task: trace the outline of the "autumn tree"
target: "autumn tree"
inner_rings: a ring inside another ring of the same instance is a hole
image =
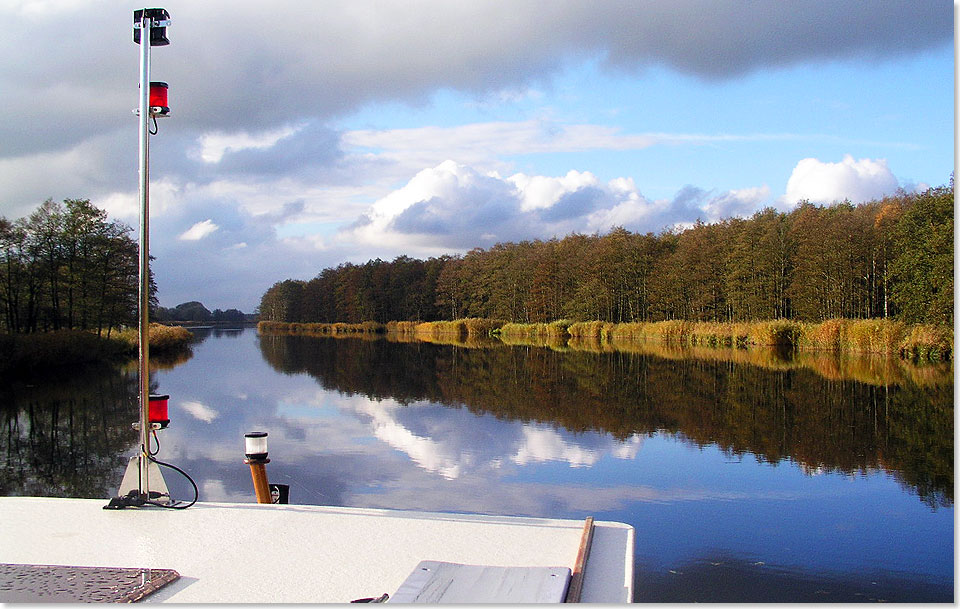
[[[266,321],[299,322],[303,321],[302,317],[304,281],[288,279],[277,283],[267,290],[261,298],[259,309],[260,319]]]
[[[903,321],[911,323],[932,323],[953,324],[953,276],[954,256],[953,219],[954,199],[951,179],[951,187],[934,188],[915,198],[903,214],[894,233],[894,240],[898,253],[891,266],[894,279],[893,300],[901,311]]]
[[[606,233],[510,243],[422,261],[402,255],[389,262],[376,259],[361,265],[347,263],[323,270],[309,283],[270,288],[268,300],[279,298],[288,321],[367,321],[455,319],[466,317],[498,318],[516,322],[547,322],[563,318],[623,322],[681,319],[700,321],[742,321],[780,318],[815,321],[831,318],[900,317],[906,321],[926,320],[941,323],[952,320],[952,217],[953,191],[944,187],[919,195],[904,193],[857,205],[847,201],[827,206],[803,202],[787,214],[768,207],[752,215],[640,235],[618,226]],[[33,243],[8,223],[0,231],[0,244],[9,252]],[[46,286],[25,284],[21,293],[10,292],[9,298],[29,301],[36,290]],[[47,265],[46,248],[37,246],[38,260]],[[12,263],[7,276],[20,272]],[[53,302],[46,291],[43,302]]]
[[[129,236],[131,229],[123,223],[108,220],[106,212],[97,208],[85,199],[67,199],[61,204],[48,199],[29,216],[12,222],[0,217],[0,303],[3,327],[12,332],[31,332],[66,328],[87,329],[108,333],[117,326],[136,322],[139,282],[138,246]],[[150,276],[150,302],[156,306],[156,288]]]

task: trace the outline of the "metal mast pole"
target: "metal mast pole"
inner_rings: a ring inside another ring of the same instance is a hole
[[[139,153],[139,171],[140,229],[139,252],[139,379],[140,427],[141,452],[139,457],[140,483],[139,492],[149,500],[149,434],[150,430],[149,413],[149,175],[150,63],[152,20],[144,9],[141,23],[140,48]]]

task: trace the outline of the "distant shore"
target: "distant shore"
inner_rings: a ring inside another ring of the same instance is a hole
[[[123,361],[137,357],[139,340],[137,328],[130,328],[112,333],[109,338],[91,332],[78,330],[64,330],[40,333],[20,334],[0,334],[0,376],[25,375],[35,375],[62,368]],[[150,324],[149,337],[151,354],[164,355],[189,348],[194,336],[186,328],[154,324]]]
[[[693,322],[677,320],[643,323],[576,322],[563,320],[547,323],[518,324],[499,320],[469,318],[450,321],[423,322],[403,321],[384,324],[369,321],[357,324],[339,323],[295,323],[260,321],[258,331],[265,334],[291,334],[325,336],[360,336],[374,334],[391,334],[427,338],[448,337],[497,339],[513,344],[524,341],[589,341],[612,343],[645,340],[656,340],[684,345],[725,348],[779,347],[807,351],[830,351],[853,354],[875,354],[916,360],[949,361],[953,355],[953,329],[948,326],[925,324],[907,324],[898,321],[879,319],[831,319],[816,323],[776,320],[749,322]]]

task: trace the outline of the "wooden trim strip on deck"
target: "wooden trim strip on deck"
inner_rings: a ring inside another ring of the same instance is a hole
[[[588,517],[585,521],[578,553],[574,567],[572,571],[568,591],[564,603],[579,603],[581,596],[586,565],[589,555],[593,537],[594,523],[593,517]]]

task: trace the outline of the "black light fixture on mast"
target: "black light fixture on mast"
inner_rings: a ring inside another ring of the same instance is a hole
[[[145,17],[150,19],[153,23],[150,27],[150,46],[165,46],[170,44],[169,40],[166,36],[166,26],[170,24],[170,15],[165,9],[159,8],[144,8],[146,9],[135,10],[133,18],[134,22],[134,30],[133,34],[135,43],[140,45],[142,24]]]

